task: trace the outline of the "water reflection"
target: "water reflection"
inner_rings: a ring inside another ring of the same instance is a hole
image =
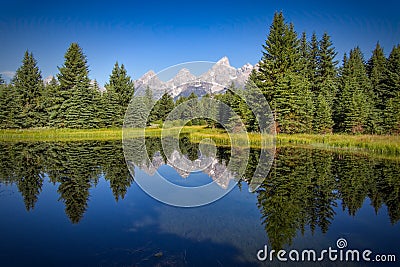
[[[121,144],[117,142],[76,142],[46,143],[0,143],[0,180],[6,184],[15,183],[24,200],[25,206],[28,211],[33,209],[38,198],[46,175],[52,183],[58,186],[59,199],[65,203],[65,212],[72,223],[79,223],[87,208],[89,197],[89,189],[97,184],[99,178],[103,176],[110,182],[110,186],[116,201],[123,199],[133,180],[126,167]]]
[[[334,152],[330,151],[283,147],[277,149],[273,166],[268,176],[256,192],[257,200],[256,204],[260,212],[261,223],[264,227],[271,245],[275,250],[290,245],[296,236],[307,231],[327,233],[336,215],[338,205],[350,216],[354,216],[368,197],[371,201],[371,205],[376,213],[385,206],[391,224],[397,224],[400,218],[400,166],[398,161],[375,158],[367,156]],[[134,180],[126,167],[121,142],[61,142],[59,143],[0,143],[0,178],[2,184],[16,184],[24,202],[27,211],[33,210],[41,192],[44,181],[48,179],[56,186],[60,201],[65,204],[65,212],[72,223],[78,223],[87,211],[90,195],[90,189],[95,186],[102,177],[109,182],[115,201],[123,199]],[[133,164],[150,174],[168,163],[168,158],[162,150],[160,140],[156,138],[147,138],[144,147],[132,147]],[[203,171],[214,180],[220,181],[219,185],[224,188],[226,181],[218,176],[230,160],[231,149],[218,147],[213,158],[213,168]],[[242,179],[238,186],[250,183],[259,159],[259,151],[251,149],[249,162],[243,177],[235,177],[233,168],[228,179]],[[198,145],[190,143],[188,139],[181,139],[180,144],[182,153],[173,157],[177,160],[196,160],[199,156]],[[184,179],[189,173],[178,172]],[[243,196],[251,193],[243,192]]]

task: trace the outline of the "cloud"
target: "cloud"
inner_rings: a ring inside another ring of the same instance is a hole
[[[9,78],[10,79],[14,77],[15,73],[14,71],[3,71],[1,72],[0,73],[1,74],[6,78]]]

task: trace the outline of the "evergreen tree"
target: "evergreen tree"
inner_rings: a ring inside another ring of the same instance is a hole
[[[292,24],[286,24],[282,12],[275,13],[269,34],[264,45],[263,57],[259,63],[259,68],[250,75],[250,79],[254,84],[259,87],[270,104],[273,112],[277,127],[277,132],[284,132],[289,133],[310,131],[312,128],[312,115],[314,111],[310,88],[310,84],[304,76],[302,70],[304,69],[302,57],[302,51],[299,40]]]
[[[318,133],[331,133],[334,124],[333,120],[332,115],[331,103],[328,102],[326,96],[322,93],[320,92],[317,97],[315,103],[315,112],[314,119],[313,123],[315,131]]]
[[[88,94],[90,86],[90,81],[88,76],[89,72],[87,64],[87,60],[80,46],[76,43],[72,43],[64,55],[65,60],[63,66],[58,68],[60,73],[57,76],[59,83],[59,90],[57,98],[59,101],[55,105],[59,107],[52,124],[56,127],[72,127],[70,126],[76,123],[67,120],[74,118],[69,115],[69,119],[67,119],[67,113],[69,112],[80,113],[80,111],[73,111],[75,105],[84,106],[76,96],[83,92],[77,92],[78,90],[82,90]],[[84,99],[88,99],[90,97],[85,95]],[[75,99],[71,99],[74,95]],[[71,109],[68,112],[67,109]]]
[[[63,102],[61,108],[64,112],[63,115],[65,118],[64,124],[63,126],[67,128],[98,128],[100,118],[97,118],[98,113],[96,107],[96,101],[100,101],[96,96],[98,93],[91,88],[78,85],[73,92],[72,96],[68,99]]]
[[[345,56],[345,60],[342,72],[340,93],[337,99],[337,110],[335,123],[338,130],[351,133],[359,133],[372,132],[373,128],[374,120],[372,116],[374,109],[372,97],[372,89],[364,64],[362,52],[357,46],[355,49],[351,50],[349,60]]]
[[[63,99],[59,94],[59,86],[58,82],[55,78],[53,76],[49,83],[44,85],[43,94],[42,92],[41,104],[42,102],[45,110],[46,117],[45,121],[46,125],[52,127],[53,125],[53,120],[55,117],[60,107],[61,106],[57,103],[62,103]]]
[[[318,90],[317,86],[318,72],[319,72],[320,60],[319,45],[315,31],[312,35],[310,44],[309,48],[310,50],[308,54],[308,67],[310,75],[311,89],[314,92]]]
[[[160,99],[156,102],[150,115],[150,116],[156,120],[158,120],[165,121],[165,120],[169,114],[174,108],[174,103],[173,99],[169,94],[165,92]]]
[[[288,73],[279,80],[275,92],[275,98],[272,102],[272,109],[275,110],[275,120],[277,124],[277,128],[278,132],[287,133],[308,133],[312,131],[312,125],[314,110],[314,106],[309,83],[306,78],[305,78],[300,75],[292,73]]]
[[[81,47],[76,43],[72,43],[66,52],[64,56],[65,60],[63,66],[58,68],[60,73],[56,74],[60,84],[60,90],[67,93],[63,94],[65,100],[70,96],[70,92],[74,90],[76,86],[86,87],[88,88],[90,84],[89,76],[89,70],[87,64],[87,59],[83,52]]]
[[[382,90],[382,98],[389,99],[395,97],[400,87],[400,45],[396,45],[392,50],[387,61],[387,68],[385,74],[384,88]]]
[[[5,81],[2,77],[1,72],[0,75],[0,85],[6,84],[5,83]]]
[[[336,78],[337,74],[336,66],[338,63],[335,59],[337,53],[336,53],[329,35],[325,32],[319,42],[319,59],[318,76],[322,78],[323,79],[332,79]]]
[[[144,100],[143,98],[143,100],[146,107],[146,111],[150,111],[150,113],[147,119],[147,125],[150,125],[150,122],[155,121],[156,119],[154,112],[152,111],[154,107],[155,103],[155,100],[154,100],[152,91],[148,85],[145,90]]]
[[[63,99],[63,101],[56,104],[60,106],[53,124],[57,127],[84,128],[92,128],[99,127],[100,118],[98,118],[98,108],[97,103],[100,98],[99,95],[99,91],[90,86],[90,81],[88,75],[89,72],[87,64],[87,60],[82,50],[77,43],[72,43],[64,56],[65,60],[63,66],[58,68],[60,72],[57,76],[60,84],[59,87],[59,97]]]
[[[134,85],[131,77],[127,75],[127,72],[123,64],[119,66],[118,62],[116,62],[110,76],[109,82],[105,85],[107,92],[113,100],[114,104],[111,104],[114,106],[109,107],[110,111],[114,107],[115,117],[113,125],[118,126],[122,126],[126,110],[131,99],[134,93]]]
[[[385,96],[384,80],[384,76],[386,72],[386,60],[383,49],[378,42],[375,48],[372,53],[372,55],[367,64],[367,72],[371,82],[373,93],[373,99],[375,103],[377,122],[379,125],[378,133],[382,131],[384,111],[387,103],[387,100]]]
[[[33,54],[26,51],[21,66],[17,70],[15,76],[12,81],[16,95],[16,99],[14,100],[18,106],[18,110],[13,111],[18,112],[16,124],[19,128],[27,128],[44,126],[44,118],[45,116],[44,109],[40,101],[43,88],[43,84],[41,74],[36,61],[33,56]]]
[[[335,59],[336,53],[328,34],[324,33],[321,40],[319,41],[317,55],[318,58],[316,68],[314,69],[315,73],[313,84],[314,92],[314,101],[315,105],[314,124],[313,122],[314,130],[318,133],[328,133],[332,132],[334,123],[333,122],[333,110],[334,100],[337,89],[337,84],[336,80],[337,76],[337,72],[336,68],[337,62]]]
[[[384,80],[381,85],[380,96],[381,101],[386,103],[385,108],[383,112],[383,120],[384,122],[383,127],[386,132],[393,133],[399,132],[399,117],[400,109],[399,102],[400,80],[400,45],[396,45],[392,50],[387,61],[387,66],[386,70],[384,74]]]
[[[17,99],[16,92],[12,84],[7,85],[3,84],[4,85],[0,85],[0,128],[4,129],[9,128],[17,128],[19,127],[17,123],[17,114],[19,107],[18,102],[15,100]]]
[[[400,91],[398,91],[395,97],[391,98],[388,102],[385,110],[384,111],[384,121],[385,129],[387,133],[396,134],[400,134]]]

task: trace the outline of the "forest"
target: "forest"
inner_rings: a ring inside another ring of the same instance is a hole
[[[315,31],[309,38],[305,32],[298,34],[292,23],[286,22],[282,12],[276,12],[264,44],[261,60],[251,74],[248,82],[254,84],[262,91],[272,110],[278,133],[314,133],[318,134],[337,133],[364,134],[400,134],[400,44],[395,45],[387,57],[378,41],[369,59],[365,60],[361,49],[357,46],[344,55],[341,65],[336,58],[337,53],[329,35],[324,32],[319,40]],[[96,81],[90,83],[87,59],[81,47],[76,43],[72,43],[64,55],[64,64],[58,68],[59,72],[50,82],[44,83],[36,60],[31,52],[26,51],[21,64],[9,85],[0,77],[0,129],[52,128],[72,128],[76,129],[95,128],[116,128],[122,126],[126,110],[135,91],[134,83],[123,64],[115,63],[108,81],[105,85],[106,91],[102,92]],[[146,96],[154,106],[147,125],[160,124],[174,107],[190,99],[194,99],[201,105],[201,98],[210,97],[225,103],[240,116],[248,131],[258,131],[256,117],[244,102],[240,94],[252,94],[245,88],[238,91],[233,85],[223,94],[207,95],[199,98],[195,94],[174,99],[166,93],[157,101],[153,100],[151,90],[146,90]],[[218,120],[236,124],[229,112],[217,107]],[[221,125],[206,119],[197,119],[190,123],[217,127]]]

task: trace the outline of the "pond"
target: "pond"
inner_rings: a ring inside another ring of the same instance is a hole
[[[230,183],[239,182],[228,194],[213,203],[195,208],[183,208],[166,205],[147,195],[135,181],[160,173],[171,182],[183,186],[199,186],[218,180],[218,176],[230,160],[231,148],[217,147],[215,168],[210,172],[202,171],[184,173],[166,164],[166,157],[162,151],[160,138],[145,138],[146,150],[152,163],[145,161],[140,153],[130,172],[125,160],[121,142],[115,141],[99,142],[74,142],[0,143],[0,266],[254,266],[271,264],[268,260],[261,262],[256,255],[266,244],[269,250],[296,250],[313,249],[319,252],[330,247],[337,249],[337,240],[341,238],[347,242],[347,248],[372,251],[371,258],[375,255],[394,255],[400,258],[400,165],[397,159],[346,152],[307,148],[277,147],[271,170],[259,188],[253,192],[249,192],[249,182],[261,152],[251,148],[244,177],[229,176],[229,180],[217,184],[223,189]],[[181,152],[179,159],[195,160],[199,156],[198,145],[183,138],[180,142]],[[329,262],[326,257],[322,265],[365,265],[366,262]],[[302,264],[306,266],[309,262],[280,262],[274,257],[272,264],[283,265]]]

